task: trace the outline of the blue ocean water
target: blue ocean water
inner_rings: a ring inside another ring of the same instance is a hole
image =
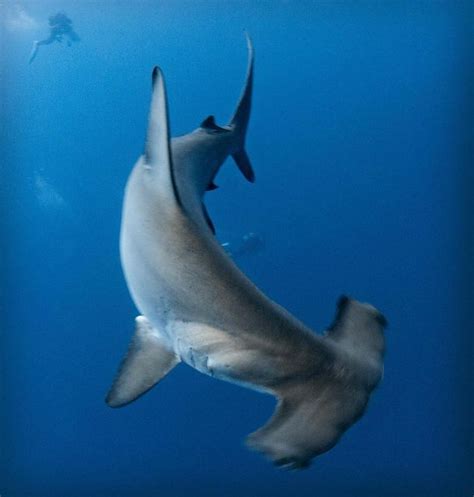
[[[472,237],[469,217],[472,156],[471,6],[466,2],[183,1],[41,1],[5,2],[2,7],[2,229],[1,442],[0,493],[2,497],[237,496],[463,496],[472,494],[472,439],[468,438],[472,403],[469,392]],[[172,135],[190,132],[210,113],[224,125],[236,103],[246,73],[245,28],[252,36],[256,50],[254,100],[246,147],[258,177],[254,186],[244,180],[231,160],[225,164],[218,178],[219,190],[207,194],[207,205],[222,242],[255,231],[265,240],[264,249],[239,259],[242,269],[271,297],[319,332],[331,322],[341,293],[375,304],[389,319],[384,380],[372,398],[367,413],[332,450],[316,459],[307,471],[283,472],[243,445],[244,437],[268,420],[275,404],[272,398],[200,375],[186,366],[178,367],[158,386],[134,404],[115,411],[103,401],[132,333],[135,310],[122,276],[118,248],[122,195],[127,176],[143,147],[153,65],[161,65],[167,82]],[[64,9],[82,40],[68,48],[65,43],[42,46],[34,63],[27,64],[33,40],[47,37],[47,16]]]

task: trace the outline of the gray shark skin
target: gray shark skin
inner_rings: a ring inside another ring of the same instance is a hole
[[[247,442],[250,447],[263,453],[278,465],[290,468],[305,468],[313,457],[333,447],[346,429],[359,419],[364,412],[371,392],[379,382],[383,372],[385,318],[373,307],[345,297],[340,299],[334,324],[322,335],[316,334],[281,307],[265,296],[237,267],[214,237],[212,224],[203,204],[204,193],[215,188],[214,178],[226,158],[231,154],[247,179],[253,181],[254,175],[244,148],[245,135],[250,113],[253,75],[253,48],[248,38],[249,61],[244,89],[234,114],[227,126],[219,127],[210,116],[193,133],[170,140],[164,79],[158,67],[153,72],[153,87],[145,152],[138,160],[127,183],[123,207],[120,241],[121,260],[127,284],[140,315],[136,319],[135,335],[106,400],[110,407],[120,407],[133,401],[154,386],[178,363],[183,362],[205,374],[274,395],[278,400],[276,411],[267,424],[248,437]]]

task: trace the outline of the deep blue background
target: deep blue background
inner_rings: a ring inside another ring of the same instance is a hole
[[[214,496],[467,496],[474,490],[469,477],[469,361],[471,288],[469,199],[472,108],[469,71],[473,55],[468,43],[472,20],[468,2],[324,2],[268,1],[60,2],[44,0],[5,3],[2,30],[2,163],[1,179],[2,235],[2,393],[0,494],[4,497],[88,497],[209,495]],[[123,188],[128,174],[143,147],[152,66],[160,64],[167,80],[172,134],[187,133],[213,112],[222,125],[230,115],[240,91],[246,68],[245,27],[253,37],[256,52],[255,92],[247,148],[257,174],[257,184],[247,184],[229,160],[217,180],[221,188],[207,196],[208,209],[223,240],[254,230],[266,239],[265,251],[240,260],[243,269],[264,291],[318,331],[331,322],[341,292],[376,305],[389,319],[385,376],[366,413],[333,450],[315,460],[309,471],[284,473],[244,447],[243,437],[265,423],[275,405],[272,398],[208,378],[182,365],[145,397],[121,410],[108,409],[103,400],[131,336],[135,311],[122,276],[117,246]],[[27,65],[32,41],[47,35],[47,17],[62,8],[72,18],[82,41],[71,48],[58,44],[42,47],[34,64]],[[40,24],[29,29],[10,24],[22,9]]]

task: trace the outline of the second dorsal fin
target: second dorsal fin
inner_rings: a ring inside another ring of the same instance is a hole
[[[215,122],[215,119],[213,115],[211,115],[204,119],[200,125],[201,128],[215,132],[227,132],[230,131],[226,129],[218,126]]]

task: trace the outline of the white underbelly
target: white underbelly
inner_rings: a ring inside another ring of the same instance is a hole
[[[177,320],[168,323],[166,333],[169,337],[175,351],[182,361],[200,372],[219,379],[242,385],[255,390],[269,392],[269,384],[281,375],[281,371],[274,357],[269,356],[266,351],[255,348],[252,342],[239,337],[238,333],[231,333],[215,327],[200,323]]]

